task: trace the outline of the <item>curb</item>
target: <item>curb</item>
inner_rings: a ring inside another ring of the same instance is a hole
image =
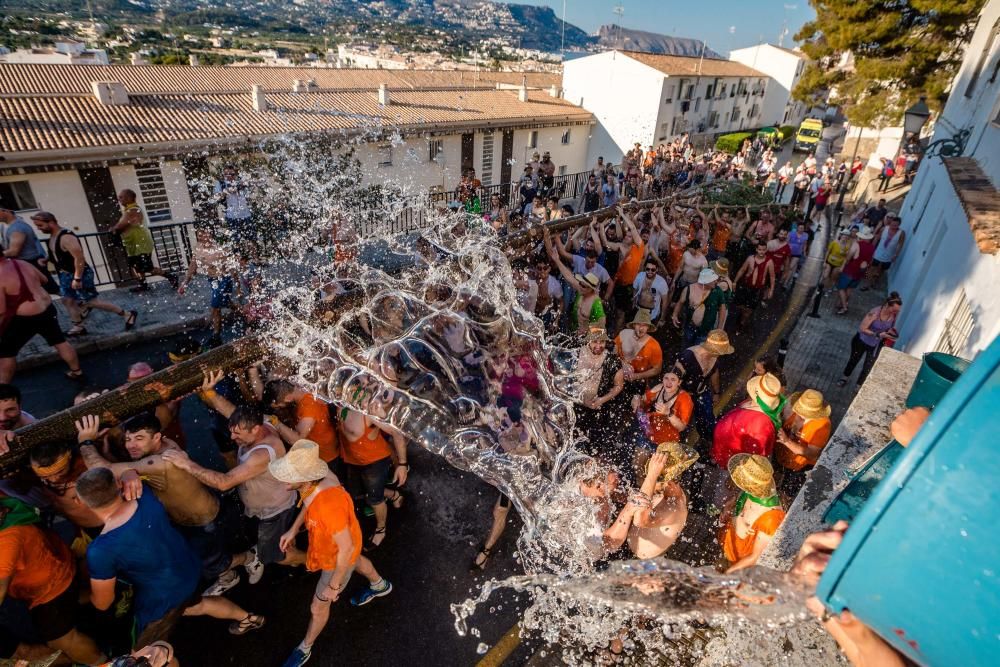
[[[155,325],[132,331],[100,336],[77,343],[71,343],[80,357],[97,352],[111,350],[125,345],[152,340],[181,333],[191,329],[207,326],[210,320],[206,315],[189,319]],[[18,370],[26,370],[61,361],[59,354],[52,350],[43,353],[32,355],[17,361]]]

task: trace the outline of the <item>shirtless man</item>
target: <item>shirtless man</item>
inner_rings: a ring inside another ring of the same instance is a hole
[[[142,482],[146,482],[163,505],[171,521],[186,538],[202,560],[202,575],[209,581],[221,580],[206,591],[204,595],[220,595],[240,582],[236,573],[230,574],[235,559],[226,552],[222,543],[220,527],[215,523],[219,512],[219,499],[191,474],[167,463],[162,454],[168,451],[181,451],[175,442],[164,437],[158,418],[153,413],[143,413],[124,423],[125,446],[131,461],[119,463],[110,462],[99,453],[96,442],[100,435],[99,417],[93,415],[85,416],[76,423],[81,454],[88,468],[109,468],[121,485],[126,501],[141,497],[143,489]],[[262,570],[261,564],[241,558],[239,564],[246,565],[252,579],[256,569]]]
[[[188,285],[198,272],[202,273],[208,277],[211,286],[210,317],[212,332],[211,344],[221,343],[222,317],[222,308],[232,308],[232,298],[234,286],[233,267],[227,268],[228,252],[213,240],[210,227],[200,225],[195,228],[196,244],[186,274],[177,289],[178,294],[184,296]]]
[[[679,442],[661,443],[649,461],[645,478],[639,492],[633,494],[615,521],[604,533],[605,547],[609,553],[615,552],[627,541],[631,552],[639,559],[658,558],[670,548],[685,527],[688,513],[686,494],[676,480],[684,470],[697,460],[697,454]]]
[[[39,270],[29,263],[0,256],[0,289],[4,297],[0,300],[0,383],[10,383],[16,371],[16,357],[20,350],[36,335],[41,335],[49,345],[53,347],[69,368],[66,377],[79,381],[83,377],[76,351],[67,341],[59,325],[55,308],[50,295],[44,288],[46,278]]]

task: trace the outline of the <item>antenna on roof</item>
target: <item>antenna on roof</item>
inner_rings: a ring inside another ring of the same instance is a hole
[[[624,45],[622,41],[622,21],[625,10],[622,2],[619,2],[619,4],[613,7],[612,11],[617,17],[617,25],[618,33],[617,40],[620,44],[621,49]]]
[[[783,40],[789,33],[787,22],[787,18],[783,23],[783,28],[781,33],[779,34],[777,47],[783,47]]]

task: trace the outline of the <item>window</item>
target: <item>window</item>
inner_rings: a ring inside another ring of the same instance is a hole
[[[981,53],[964,94],[967,97],[972,97],[973,93],[983,69],[991,55],[994,46],[1000,33],[1000,18],[994,24],[991,32],[984,45]],[[995,68],[990,80],[991,82],[996,79],[997,72]],[[997,66],[1000,67],[1000,62]]]
[[[387,144],[386,145],[382,145],[377,148],[377,161],[379,167],[392,166],[392,146]]]
[[[674,96],[676,92],[676,85],[668,85],[665,101],[664,99],[664,104],[671,104],[673,100]]]
[[[696,112],[699,111],[700,107],[701,98],[697,98],[695,101],[694,111]]]
[[[143,204],[150,223],[166,221],[172,219],[169,200],[159,162],[136,164],[135,171]]]
[[[935,351],[958,356],[964,352],[971,334],[975,327],[975,318],[973,310],[964,289],[959,289],[959,293],[956,297],[950,316],[946,320],[940,337],[934,349]]]
[[[713,128],[718,128],[719,124],[719,113],[716,111],[712,111],[709,115],[708,121],[708,125]]]
[[[666,139],[670,134],[670,124],[666,123],[661,124],[659,136],[657,140],[662,141]]]
[[[443,153],[443,139],[428,139],[428,161],[435,161],[437,157]]]
[[[0,183],[0,207],[15,211],[18,211],[39,208],[32,192],[28,181],[13,181]]]
[[[538,130],[532,130],[529,134],[528,148],[533,148],[531,149],[537,148],[538,144]]]
[[[719,98],[724,98],[726,93],[727,85],[726,83],[722,83],[720,88],[719,91]]]
[[[738,107],[734,107],[729,121],[734,123],[738,121],[740,117],[741,112]]]
[[[559,166],[558,167],[558,176],[564,176],[567,174],[568,166],[566,165],[561,165]]]
[[[561,137],[561,144],[566,145],[570,143],[571,135],[571,130],[567,128]]]

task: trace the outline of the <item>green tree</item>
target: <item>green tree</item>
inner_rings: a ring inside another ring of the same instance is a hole
[[[828,92],[836,93],[831,101],[841,107],[852,124],[868,127],[898,125],[905,109],[923,94],[932,108],[940,109],[946,100],[949,86],[962,61],[965,48],[974,30],[978,14],[986,0],[809,0],[816,12],[816,19],[805,24],[795,38],[803,42],[802,50],[812,59],[793,92],[796,98],[807,103],[824,101]],[[853,55],[853,67],[842,67],[842,58],[848,54]]]

